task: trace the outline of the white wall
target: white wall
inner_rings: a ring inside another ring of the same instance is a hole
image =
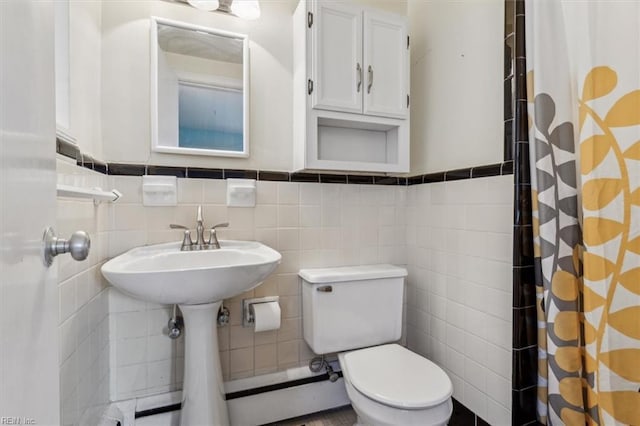
[[[407,343],[410,348],[426,356],[444,368],[454,384],[454,398],[494,426],[511,424],[512,271],[512,246],[513,176],[495,177],[410,186],[407,197],[408,305],[407,310]]]
[[[83,200],[58,198],[56,231],[59,236],[67,237],[79,229],[88,232],[92,240],[90,254],[86,261],[78,262],[67,256],[58,256],[54,262],[58,270],[59,304],[59,342],[61,425],[81,424],[97,424],[103,409],[109,400],[109,336],[107,284],[100,272],[100,267],[106,260],[106,226],[110,207],[105,204],[96,205],[90,200]],[[58,183],[88,188],[107,187],[107,176],[77,166],[67,159],[57,159]]]
[[[83,152],[101,159],[102,153],[101,99],[103,95],[101,88],[101,31],[102,7],[99,1],[69,0],[69,47],[70,85],[69,89],[70,105],[70,133],[77,141]]]
[[[408,14],[410,18],[411,50],[411,174],[420,174],[501,162],[503,158],[503,78],[504,0],[464,0],[458,1],[436,0],[432,1],[410,0],[408,6]]]

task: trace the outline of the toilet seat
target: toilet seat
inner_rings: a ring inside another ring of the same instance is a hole
[[[421,410],[440,404],[448,400],[452,394],[452,384],[449,378],[443,370],[431,361],[397,344],[387,344],[348,352],[340,355],[341,366],[351,385],[359,392],[371,399],[387,406],[408,410]]]

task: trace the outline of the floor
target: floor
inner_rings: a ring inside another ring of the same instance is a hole
[[[296,418],[294,419],[272,423],[268,426],[352,426],[356,421],[356,415],[351,406],[346,406],[341,408]],[[179,411],[172,412],[143,417],[136,419],[135,426],[179,426]]]
[[[356,414],[350,405],[332,410],[300,417],[294,419],[273,423],[271,425],[276,426],[353,426],[356,422]]]

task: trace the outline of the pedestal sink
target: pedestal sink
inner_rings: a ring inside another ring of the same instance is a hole
[[[222,300],[236,296],[259,285],[266,277],[272,273],[280,262],[281,256],[278,252],[260,243],[222,240],[220,250],[180,251],[180,242],[146,246],[133,249],[109,261],[102,266],[102,273],[111,284],[133,297],[160,304],[178,304],[184,316],[185,330],[185,368],[180,426],[193,426],[229,425],[218,348],[216,320]]]

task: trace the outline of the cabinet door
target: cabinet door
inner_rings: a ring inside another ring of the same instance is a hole
[[[345,4],[334,2],[318,1],[314,3],[312,30],[312,78],[314,86],[312,93],[312,108],[362,113],[363,74],[362,53],[362,9]]]
[[[408,114],[409,74],[409,56],[407,26],[406,18],[400,16],[373,10],[365,10],[364,15],[364,79],[363,83],[365,96],[364,109],[365,114],[399,118],[405,118]]]

